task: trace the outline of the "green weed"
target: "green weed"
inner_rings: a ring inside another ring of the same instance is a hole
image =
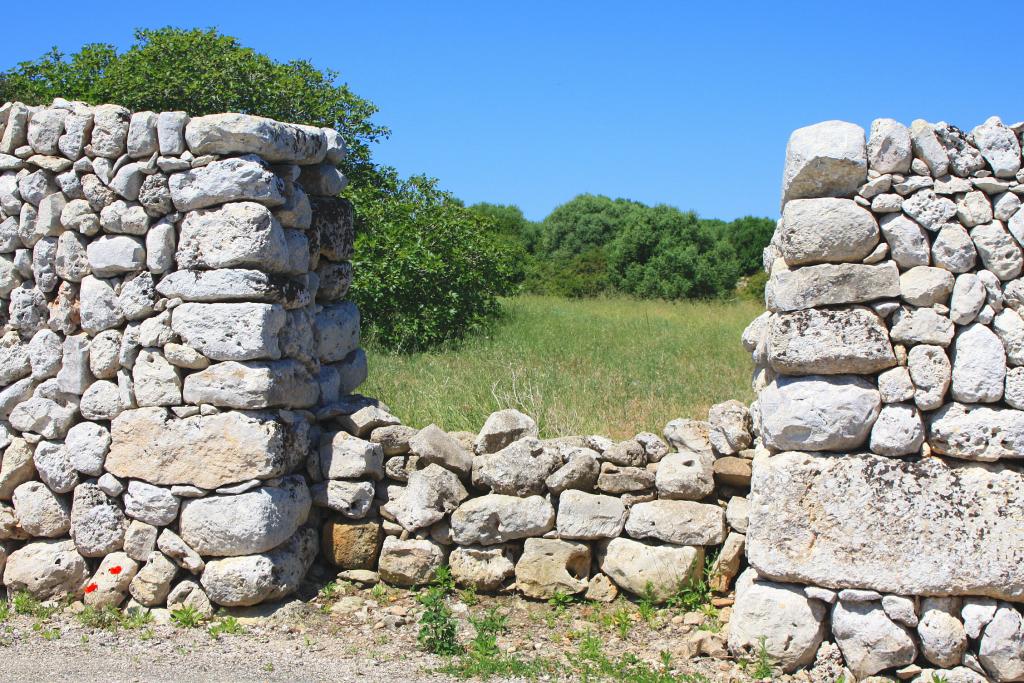
[[[108,605],[103,607],[87,606],[80,612],[76,615],[76,619],[84,626],[89,628],[112,631],[116,631],[122,624],[123,618],[122,613],[114,606]]]
[[[222,635],[239,635],[245,633],[245,629],[240,623],[236,617],[232,616],[226,616],[221,619],[215,624],[209,627],[208,632],[214,638],[218,638]]]
[[[60,610],[59,606],[45,606],[36,598],[26,591],[20,591],[15,593],[12,599],[13,608],[16,614],[43,619],[48,618]]]
[[[175,626],[179,628],[195,628],[201,625],[205,618],[199,611],[190,606],[185,606],[171,611],[171,619]]]
[[[421,648],[428,652],[443,655],[454,655],[462,652],[462,648],[457,639],[457,625],[451,610],[446,603],[443,589],[435,585],[416,596],[417,601],[425,608],[419,620],[420,628],[418,635],[418,642]]]
[[[154,619],[152,615],[149,611],[135,607],[127,610],[122,617],[122,624],[126,629],[133,630],[143,629],[153,623]]]

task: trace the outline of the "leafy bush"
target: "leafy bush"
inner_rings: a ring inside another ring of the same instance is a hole
[[[487,325],[500,312],[498,297],[513,292],[516,267],[494,241],[491,223],[470,211],[451,195],[437,188],[436,181],[418,175],[403,181],[390,168],[383,176],[381,184],[354,189],[349,193],[357,208],[357,228],[352,296],[359,306],[368,335],[379,345],[402,351],[422,350],[458,339]]]

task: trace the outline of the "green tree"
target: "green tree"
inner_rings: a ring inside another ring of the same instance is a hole
[[[437,188],[436,181],[420,175],[401,180],[393,169],[384,169],[379,185],[368,185],[352,190],[352,199],[358,207],[352,295],[369,326],[372,338],[382,345],[404,351],[420,350],[455,340],[486,326],[500,312],[498,297],[512,292],[516,267],[494,236],[491,223],[469,210],[454,196]]]
[[[185,110],[194,116],[230,111],[255,114],[286,121],[333,128],[343,131],[350,151],[343,168],[354,184],[366,183],[374,172],[369,145],[389,135],[389,129],[370,120],[378,109],[370,102],[353,94],[346,84],[338,84],[338,71],[317,69],[306,60],[279,62],[242,45],[233,37],[221,34],[215,29],[183,29],[169,27],[136,30],[134,43],[120,54],[111,44],[86,44],[79,52],[66,56],[55,48],[36,60],[24,62],[0,74],[0,102],[17,100],[32,104],[49,104],[56,96],[91,103],[117,103],[135,111]]]
[[[498,296],[510,292],[514,282],[522,279],[522,264],[502,251],[503,241],[493,233],[499,218],[469,211],[453,196],[438,189],[436,181],[420,176],[402,180],[394,169],[373,164],[371,145],[390,134],[387,128],[371,120],[378,108],[338,82],[338,72],[318,69],[306,60],[278,62],[213,29],[138,29],[132,46],[120,53],[111,45],[91,44],[68,56],[54,49],[36,60],[24,62],[0,74],[0,101],[17,100],[32,104],[49,104],[56,96],[95,104],[109,101],[136,111],[185,110],[194,116],[229,111],[254,114],[285,121],[335,128],[343,133],[350,151],[342,167],[351,182],[345,193],[354,203],[358,220],[352,296],[360,306],[368,335],[395,349],[420,349],[458,338],[482,326],[499,313]]]
[[[763,269],[762,251],[770,242],[776,226],[775,221],[767,218],[748,216],[729,222],[724,228],[724,236],[735,252],[741,275],[752,275]]]

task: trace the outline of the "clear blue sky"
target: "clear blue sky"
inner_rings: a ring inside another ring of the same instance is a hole
[[[589,192],[677,206],[717,218],[776,214],[785,144],[791,129],[835,117],[868,126],[873,117],[944,120],[968,129],[997,113],[1008,123],[1024,118],[1024,97],[1019,66],[1020,2],[961,3],[721,2],[436,2],[151,2],[129,2],[36,4],[16,1],[5,8],[0,67],[38,56],[54,45],[71,52],[87,41],[129,45],[134,27],[216,27],[276,59],[309,58],[316,66],[336,68],[356,93],[379,105],[378,121],[392,128],[392,138],[378,147],[376,157],[406,174],[426,172],[468,202],[515,203],[535,220],[578,193]]]

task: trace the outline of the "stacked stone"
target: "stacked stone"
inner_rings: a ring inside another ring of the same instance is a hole
[[[0,566],[8,591],[28,590],[41,599],[76,596],[93,605],[189,605],[208,613],[212,605],[248,605],[294,591],[319,551],[305,469],[318,429],[315,410],[351,392],[366,377],[365,357],[359,349],[359,313],[344,300],[351,276],[352,210],[338,195],[346,180],[337,167],[346,151],[338,132],[233,113],[190,118],[183,112],[130,112],[123,107],[56,100],[49,108],[10,103],[0,106],[0,414]]]
[[[380,405],[368,402],[356,411],[333,405],[326,412],[343,412],[321,442],[319,475],[326,480],[313,489],[336,512],[323,526],[323,554],[349,579],[412,586],[430,582],[437,568],[447,563],[457,584],[486,592],[514,589],[531,598],[548,599],[559,593],[611,601],[619,590],[664,601],[703,572],[706,547],[723,546],[715,565],[715,587],[725,593],[739,570],[745,537],[729,528],[745,529],[745,490],[749,484],[752,436],[748,408],[734,401],[713,408],[708,422],[677,420],[665,427],[666,441],[648,432],[619,443],[597,435],[540,441],[536,422],[515,409],[492,414],[479,433],[447,433],[434,425],[418,430],[403,426]],[[365,481],[377,481],[376,490]]]
[[[966,680],[1024,681],[1024,630],[1019,603],[1024,601],[1024,476],[1017,464],[1024,456],[1024,226],[1021,124],[1006,126],[994,116],[968,134],[948,124],[916,121],[908,128],[891,119],[874,120],[869,135],[856,125],[833,120],[795,131],[787,148],[781,219],[765,256],[767,310],[743,335],[756,363],[754,422],[766,454],[754,460],[747,550],[751,571],[739,580],[730,646],[736,654],[755,651],[763,634],[769,653],[791,670],[811,662],[829,629],[854,676],[861,677],[899,667],[904,678],[929,665]]]

